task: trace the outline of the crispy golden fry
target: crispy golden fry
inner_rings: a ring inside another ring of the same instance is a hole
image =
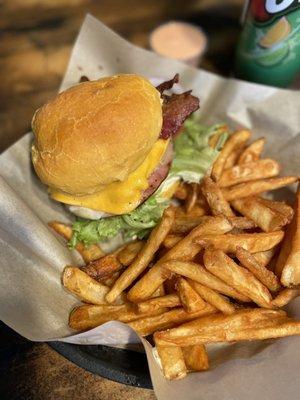
[[[220,294],[212,289],[206,286],[202,285],[197,282],[191,280],[187,280],[190,284],[203,299],[208,303],[212,305],[223,313],[226,314],[231,314],[235,312],[236,310],[234,306],[225,298]]]
[[[165,294],[164,284],[161,284],[152,295],[151,298],[154,298],[164,296]]]
[[[273,257],[276,252],[276,247],[273,247],[272,249],[265,251],[258,252],[256,253],[252,253],[252,254],[255,258],[261,265],[265,267],[268,266]]]
[[[188,313],[182,308],[177,308],[167,312],[154,316],[147,317],[139,319],[127,324],[143,337],[147,336],[158,330],[165,329],[169,328],[182,323],[188,321],[192,320],[196,318],[212,314],[217,311],[214,307],[209,304],[207,304],[205,308],[195,313]]]
[[[206,303],[190,284],[184,278],[180,277],[179,277],[177,281],[177,290],[183,307],[188,313],[192,313],[202,309],[206,307]]]
[[[221,188],[231,186],[242,183],[259,179],[271,178],[278,175],[280,171],[280,167],[279,163],[272,159],[263,159],[250,163],[242,165],[237,165],[231,168],[224,171],[218,183]]]
[[[277,262],[276,267],[276,272],[277,276],[281,276],[281,282],[283,285],[288,287],[298,285],[300,284],[300,184],[297,191],[296,198],[294,206],[294,215],[293,219],[286,232],[285,236]]]
[[[76,267],[66,266],[63,272],[62,280],[64,287],[74,294],[78,297],[85,302],[95,304],[106,304],[105,297],[109,290],[109,287],[105,286],[93,279],[87,274]]]
[[[107,303],[113,303],[118,296],[147,268],[154,255],[167,235],[173,223],[175,215],[175,211],[173,207],[168,207],[170,208],[166,209],[160,222],[156,227],[151,233],[150,236],[145,245],[137,256],[133,263],[123,272],[109,292],[106,297]],[[158,285],[155,289],[157,289]]]
[[[255,228],[256,226],[256,224],[250,219],[246,217],[241,217],[236,216],[228,218],[234,228],[242,230],[246,230]]]
[[[222,215],[228,217],[234,217],[234,214],[230,207],[229,203],[225,199],[221,190],[217,184],[209,177],[205,177],[202,182],[201,187],[202,192],[210,208],[213,215]]]
[[[225,170],[232,168],[235,164],[236,165],[238,159],[240,155],[244,148],[244,146],[242,146],[232,151],[232,152],[228,157],[226,160],[224,167],[224,171]]]
[[[180,347],[173,347],[156,345],[157,353],[160,359],[163,373],[166,379],[173,380],[180,379],[184,378],[187,374],[187,369],[186,367],[182,350]]]
[[[226,253],[235,253],[237,247],[241,247],[247,250],[252,253],[255,253],[271,249],[277,245],[283,239],[284,233],[283,231],[275,231],[277,232],[259,233],[250,233],[218,235],[214,235],[200,236],[195,238],[195,242],[204,247],[207,247],[208,245],[212,245],[216,248],[225,252]]]
[[[185,200],[187,198],[188,194],[188,185],[186,183],[182,182],[177,188],[173,196],[175,198],[179,200]]]
[[[181,306],[181,301],[178,295],[174,293],[170,294],[159,297],[152,298],[144,301],[137,304],[138,311],[142,313],[150,311],[164,307],[171,308]]]
[[[177,234],[181,235],[189,232],[197,226],[203,221],[205,220],[206,216],[199,216],[195,217],[187,215],[183,216],[181,216],[175,219],[170,232],[171,232],[171,235],[168,235],[167,238],[171,236],[172,236],[172,234]]]
[[[256,195],[268,191],[274,190],[294,183],[299,179],[294,176],[287,176],[285,177],[274,178],[268,179],[264,179],[243,183],[227,188],[222,189],[224,196],[226,200],[231,202],[233,200],[241,198]]]
[[[166,238],[164,242],[165,247],[170,248],[174,246],[178,241],[182,239],[181,235],[185,234],[189,232],[204,221],[207,216],[199,217],[191,217],[187,216],[185,217],[176,218],[171,229],[171,233]],[[242,229],[252,229],[256,227],[255,223],[251,219],[244,217],[233,216],[228,218],[229,222],[232,224],[233,228]]]
[[[241,165],[253,162],[259,160],[265,144],[265,138],[260,138],[249,145],[241,154],[238,160],[238,164]]]
[[[182,347],[182,349],[186,366],[189,371],[201,371],[208,370],[209,368],[209,361],[205,346],[203,345],[195,345],[197,346],[192,346]]]
[[[196,205],[198,193],[198,185],[194,183],[193,183],[189,185],[189,187],[188,194],[186,199],[185,204],[186,213],[189,213],[194,207]]]
[[[236,264],[233,260],[220,250],[217,250],[213,248],[209,248],[205,250],[204,257],[204,263],[207,269],[213,274],[241,293],[250,298],[261,307],[272,308],[272,298],[270,293],[266,287],[250,272],[246,269]]]
[[[240,213],[245,216],[253,220],[257,226],[261,228],[263,231],[268,232],[279,230],[290,222],[292,217],[292,214],[287,215],[279,212],[273,208],[269,206],[272,202],[267,201],[267,202],[259,197],[252,196],[235,200],[231,202],[232,206]]]
[[[203,332],[190,336],[166,340],[160,338],[156,338],[156,342],[161,345],[173,346],[194,345],[215,343],[222,342],[230,342],[247,341],[272,339],[289,336],[298,335],[300,334],[300,321],[296,321],[285,317],[277,318],[257,324],[257,327],[249,329],[231,330],[231,331],[224,328],[213,332]]]
[[[176,260],[171,260],[164,263],[163,265],[165,269],[168,269],[174,273],[184,276],[189,279],[193,281],[197,282],[210,288],[218,292],[234,298],[241,301],[245,302],[250,301],[250,298],[238,292],[229,285],[228,285],[209,272],[202,266],[195,263]]]
[[[100,258],[104,256],[105,254],[101,249],[100,247],[94,244],[89,246],[90,247],[85,247],[83,243],[77,243],[76,248],[75,246],[76,249],[80,254],[85,262],[89,262]],[[54,230],[54,231],[66,240],[68,241],[71,239],[72,235],[72,230],[71,226],[65,224],[60,222],[54,221],[52,221],[47,224]]]
[[[173,234],[171,234],[167,236],[164,241],[163,244],[165,248],[170,249],[172,248],[179,242],[184,238],[184,236]]]
[[[246,250],[240,247],[237,247],[236,256],[240,262],[242,266],[249,270],[252,274],[272,292],[277,292],[281,287],[278,279],[274,273],[263,266],[259,263],[253,255]]]
[[[181,207],[176,207],[175,221],[176,220],[179,218],[187,218],[185,217],[192,218],[196,218],[207,215],[209,211],[208,206],[209,205],[204,205],[196,204],[189,212],[187,215],[186,211]]]
[[[155,292],[158,287],[171,277],[172,273],[164,268],[161,264],[157,263],[151,268],[149,270],[129,291],[127,294],[127,299],[132,302],[135,303],[151,298],[153,293]]]
[[[209,214],[209,210],[208,205],[204,205],[196,204],[189,212],[189,213],[185,215],[188,215],[190,217],[197,217],[204,216]]]
[[[141,240],[137,240],[128,244],[123,248],[119,251],[117,253],[117,258],[120,263],[125,266],[129,265],[133,262],[137,255],[141,250],[145,243],[145,242]]]
[[[300,296],[300,289],[296,288],[294,289],[288,288],[284,288],[273,300],[273,302],[272,302],[274,306],[279,308],[283,307],[289,303],[295,298]]]
[[[271,310],[259,309],[253,309],[239,310],[235,313],[230,315],[216,314],[198,318],[177,327],[164,331],[156,332],[154,335],[156,343],[163,345],[174,345],[178,346],[202,344],[216,341],[219,342],[227,341],[227,333],[238,332],[269,326],[275,326],[288,320],[285,312],[281,310]]]
[[[284,202],[271,200],[260,197],[260,203],[270,208],[276,212],[283,215],[289,222],[288,223],[292,220],[294,212],[292,207],[287,204]]]
[[[69,325],[72,329],[77,330],[86,330],[91,329],[102,324],[106,322],[115,320],[127,323],[127,322],[134,321],[140,318],[144,318],[148,316],[153,316],[158,315],[163,313],[167,310],[164,308],[153,310],[146,313],[139,313],[131,304],[128,303],[120,305],[85,305],[77,307],[71,312],[69,319]]]
[[[212,177],[216,182],[220,179],[227,159],[233,151],[246,143],[249,138],[251,134],[248,130],[240,130],[231,135],[225,144],[216,160],[213,165],[212,170]]]
[[[120,271],[123,267],[119,261],[116,253],[112,253],[93,261],[82,267],[82,270],[95,280],[101,280],[110,276],[116,272]]]
[[[119,278],[121,271],[114,272],[111,276],[105,277],[104,278],[99,280],[99,282],[110,288],[114,285],[115,281]]]
[[[153,292],[157,289],[157,287],[170,277],[171,273],[163,267],[164,262],[171,259],[184,259],[191,260],[200,250],[202,245],[195,244],[193,241],[196,236],[203,234],[215,234],[229,232],[232,228],[232,226],[225,217],[206,217],[206,219],[194,229],[185,237],[166,253],[129,291],[127,296],[130,301],[137,302],[149,298]]]

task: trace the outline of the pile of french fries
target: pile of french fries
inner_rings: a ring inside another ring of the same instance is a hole
[[[86,263],[84,267],[67,266],[63,273],[63,285],[85,303],[75,308],[70,314],[69,325],[73,330],[82,331],[90,329],[112,320],[124,321],[139,334],[154,342],[166,379],[181,379],[190,371],[203,371],[209,369],[209,361],[205,346],[210,343],[266,339],[300,334],[300,322],[293,320],[281,309],[300,294],[300,189],[298,189],[293,207],[284,202],[275,201],[264,198],[261,194],[298,182],[295,176],[277,177],[281,166],[274,159],[261,159],[265,139],[259,139],[248,145],[250,131],[242,130],[234,133],[230,136],[208,174],[200,184],[182,184],[175,193],[176,204],[166,209],[160,222],[152,232],[147,241],[135,241],[106,256],[97,245],[86,248],[81,244],[76,246]],[[71,227],[58,222],[51,222],[50,226],[65,239],[70,239]]]

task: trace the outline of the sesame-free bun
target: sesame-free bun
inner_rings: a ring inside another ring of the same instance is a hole
[[[32,121],[32,127],[35,139],[32,149],[32,159],[35,170],[42,182],[54,189],[73,195],[86,195],[96,193],[112,182],[123,181],[144,161],[159,136],[162,125],[162,110],[160,94],[150,82],[141,76],[130,74],[123,74],[79,84],[63,92],[39,109],[35,114]]]

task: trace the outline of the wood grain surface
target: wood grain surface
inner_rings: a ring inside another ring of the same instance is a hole
[[[234,49],[240,30],[238,20],[244,0],[77,0],[1,0],[0,8],[0,153],[30,129],[30,121],[35,110],[55,94],[62,78],[72,46],[85,15],[88,11],[130,41],[142,47],[148,47],[148,33],[162,22],[172,19],[186,20],[201,25],[209,36],[209,47],[201,66],[206,69],[227,75],[232,71]],[[48,400],[56,399],[87,400],[96,399],[107,400],[122,399],[149,400],[155,399],[153,391],[125,386],[88,373],[60,356],[46,344],[29,342],[14,333],[2,323],[0,327],[0,399],[17,399]]]

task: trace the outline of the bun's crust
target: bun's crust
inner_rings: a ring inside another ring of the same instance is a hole
[[[36,112],[32,121],[32,127],[35,137],[35,141],[32,147],[32,161],[37,174],[43,182],[52,188],[73,195],[84,195],[96,193],[112,182],[122,181],[142,163],[158,138],[162,127],[162,110],[160,94],[150,82],[141,76],[124,74],[98,80],[81,83],[63,92]]]

